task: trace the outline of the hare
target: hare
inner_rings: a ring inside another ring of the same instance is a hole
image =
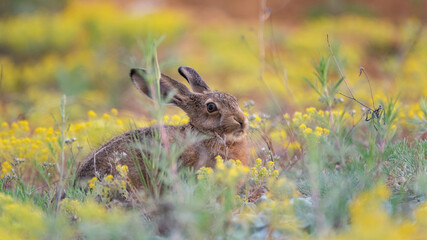
[[[189,116],[188,124],[177,126],[165,125],[143,128],[127,132],[113,138],[88,156],[77,169],[76,181],[85,181],[95,176],[95,171],[101,176],[118,174],[111,160],[118,154],[122,157],[117,164],[127,165],[129,170],[128,176],[135,188],[142,187],[139,171],[145,179],[149,180],[144,167],[143,155],[149,158],[149,153],[142,150],[135,151],[135,141],[151,141],[156,131],[163,131],[167,142],[173,142],[192,134],[204,137],[185,149],[178,159],[178,166],[197,169],[203,166],[213,167],[215,163],[215,156],[219,155],[225,159],[238,159],[244,164],[248,165],[248,152],[246,138],[248,126],[248,121],[239,106],[236,98],[226,93],[211,90],[198,73],[193,68],[181,66],[178,71],[189,83],[193,91],[189,90],[185,85],[161,73],[160,80],[160,93],[164,98],[173,93],[170,103],[179,107]],[[150,99],[153,94],[144,77],[146,72],[142,69],[131,69],[130,77],[136,88]],[[139,164],[135,164],[137,160]]]

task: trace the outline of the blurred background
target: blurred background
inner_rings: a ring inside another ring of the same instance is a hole
[[[51,120],[50,113],[58,111],[62,94],[67,94],[70,119],[76,119],[86,115],[88,110],[105,111],[114,107],[129,115],[144,115],[143,105],[151,104],[140,96],[129,80],[128,74],[131,67],[144,67],[142,46],[147,38],[164,38],[158,50],[162,71],[179,80],[183,80],[176,71],[179,66],[186,65],[195,68],[213,89],[228,92],[238,97],[242,105],[244,101],[254,100],[258,110],[272,114],[290,113],[309,106],[322,107],[315,92],[309,88],[304,78],[315,81],[313,63],[321,58],[330,56],[327,40],[328,35],[334,52],[355,96],[370,105],[370,90],[366,78],[359,75],[359,68],[363,66],[371,81],[375,100],[399,96],[401,105],[416,103],[422,97],[427,95],[427,0],[353,0],[267,0],[231,1],[171,0],[167,1],[95,0],[1,0],[0,5],[0,122],[26,119],[36,124],[48,124]],[[339,80],[336,64],[330,59],[331,81]],[[344,99],[342,106],[360,109],[354,102]],[[348,93],[344,87],[341,92]]]

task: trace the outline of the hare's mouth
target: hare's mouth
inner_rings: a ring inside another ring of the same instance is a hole
[[[231,135],[233,136],[234,141],[242,140],[240,139],[243,138],[245,135],[245,131],[243,130],[236,130],[238,131],[234,131]]]
[[[236,136],[240,136],[245,134],[245,131],[243,130],[238,130],[234,132],[235,137]]]

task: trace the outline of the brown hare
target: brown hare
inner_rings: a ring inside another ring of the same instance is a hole
[[[165,125],[148,127],[130,131],[115,137],[87,156],[78,168],[75,181],[83,182],[97,175],[102,177],[107,174],[118,175],[112,160],[118,153],[121,157],[117,164],[127,165],[129,170],[128,175],[133,185],[138,188],[142,186],[141,172],[146,181],[147,175],[144,166],[143,156],[149,158],[149,152],[142,150],[135,151],[135,141],[150,141],[154,134],[161,129],[169,142],[173,142],[192,134],[204,137],[185,149],[178,159],[178,167],[184,166],[197,169],[203,166],[213,167],[215,163],[215,156],[219,155],[226,159],[238,159],[247,165],[248,157],[246,138],[248,126],[248,121],[239,106],[236,98],[226,93],[211,90],[201,77],[192,67],[181,67],[177,70],[189,83],[193,91],[189,90],[185,85],[161,73],[160,81],[160,92],[163,97],[167,97],[172,91],[173,95],[170,102],[185,111],[189,118],[188,124],[177,126]],[[139,91],[151,99],[152,94],[144,76],[146,72],[142,69],[131,69],[130,78]]]

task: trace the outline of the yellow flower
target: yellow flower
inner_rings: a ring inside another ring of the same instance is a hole
[[[308,134],[312,133],[312,129],[310,128],[306,128],[304,131],[304,133]]]
[[[128,173],[128,167],[129,166],[125,165],[118,164],[116,167],[116,169],[122,177],[126,177]]]
[[[284,139],[285,139],[287,135],[286,136],[286,131],[282,130],[281,129],[280,134],[283,140]]]
[[[166,124],[169,120],[169,117],[170,116],[166,115],[163,117],[163,120]]]
[[[88,181],[89,185],[89,187],[88,185],[89,189],[93,189],[95,187],[95,183],[98,181],[97,177],[93,177],[92,179]]]
[[[257,115],[255,115],[255,121],[260,122],[261,122],[262,119]]]
[[[323,130],[323,134],[326,136],[328,136],[330,131],[328,129],[324,128]]]
[[[3,122],[0,127],[3,128],[8,128],[9,126],[7,122]]]
[[[89,110],[91,111],[88,111],[88,114],[89,118],[96,118],[97,116],[97,115],[93,110]]]
[[[22,121],[18,121],[18,124],[23,127],[28,127],[29,126],[29,122],[25,120],[20,120]]]
[[[181,117],[177,115],[173,115],[172,118],[172,125],[176,125],[180,124],[181,118]]]
[[[261,166],[262,164],[262,159],[258,158],[255,160],[255,165],[257,166]]]
[[[106,176],[105,179],[107,181],[111,181],[113,178],[114,177],[110,174]]]
[[[200,168],[197,172],[197,178],[198,180],[207,179],[211,174],[212,176],[213,172],[212,168],[208,167],[204,167]]]
[[[225,167],[222,157],[219,155],[218,155],[215,157],[216,161],[216,168],[221,170],[224,169],[225,169]]]
[[[110,119],[111,117],[109,114],[105,113],[103,115],[103,119],[106,120]]]
[[[297,142],[296,141],[292,142],[286,142],[288,141],[284,142],[284,148],[288,150],[288,151],[295,152],[297,150],[301,150],[300,144]]]
[[[11,174],[13,169],[12,165],[7,161],[3,162],[1,166],[2,166],[1,174],[0,178],[4,178],[6,176]]]
[[[305,124],[304,123],[300,125],[299,128],[301,130],[305,130],[307,128]]]
[[[112,108],[114,109],[111,109],[111,114],[115,116],[119,115],[118,114],[118,110],[116,108]]]
[[[283,115],[284,119],[289,120],[290,118],[289,114],[287,113]]]
[[[263,177],[267,176],[268,171],[267,171],[266,167],[262,167],[259,173],[260,176]]]
[[[322,136],[323,132],[323,129],[322,128],[317,126],[315,129],[315,133],[314,134],[318,137]]]
[[[316,108],[312,107],[310,107],[306,109],[307,114],[308,113],[311,113],[316,111]]]
[[[73,217],[76,217],[77,215],[77,210],[79,206],[80,208],[80,202],[77,200],[70,200],[66,198],[60,202],[60,209]]]
[[[21,203],[21,201],[18,201],[10,196],[0,193],[0,209],[1,215],[0,219],[1,223],[0,229],[1,239],[43,239],[47,229],[46,222],[43,211],[29,203]]]

